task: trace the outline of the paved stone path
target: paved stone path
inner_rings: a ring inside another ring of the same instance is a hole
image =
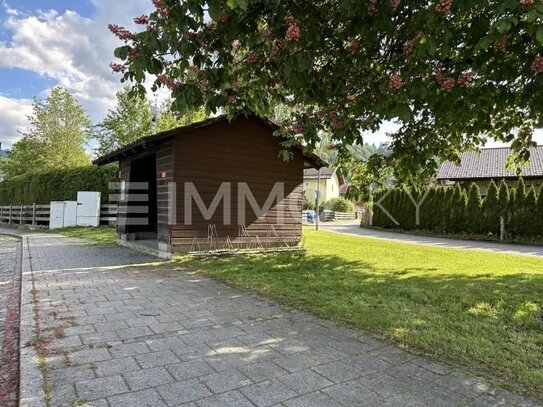
[[[320,230],[340,233],[372,238],[408,243],[462,249],[477,250],[524,255],[543,256],[543,246],[539,246],[524,244],[509,244],[493,242],[474,241],[428,236],[421,236],[405,233],[400,233],[391,231],[361,228],[358,221],[354,222],[335,222],[321,223],[319,226]]]
[[[286,310],[272,302],[184,270],[168,270],[156,264],[144,264],[156,261],[121,247],[84,246],[79,240],[47,235],[34,235],[29,238],[29,247],[40,310],[41,330],[52,335],[47,349],[48,381],[51,387],[51,407],[81,405],[97,407],[180,406],[309,406],[533,406],[537,404],[446,367],[407,353],[395,347],[306,313]]]
[[[19,312],[20,286],[20,241],[16,238],[0,235],[0,406],[5,407],[16,407],[18,399],[18,350]]]

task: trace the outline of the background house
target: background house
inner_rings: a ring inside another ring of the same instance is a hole
[[[302,192],[303,170],[307,168],[317,168],[327,165],[315,155],[304,152],[301,145],[294,149],[292,160],[286,161],[279,157],[281,139],[272,134],[278,127],[268,120],[250,116],[239,116],[230,121],[224,115],[187,126],[146,137],[97,159],[98,166],[118,161],[120,166],[119,178],[121,187],[117,230],[120,242],[140,240],[140,245],[157,247],[159,251],[189,250],[195,241],[204,245],[208,244],[209,226],[216,226],[216,242],[225,243],[227,237],[235,244],[239,237],[240,223],[246,228],[248,235],[265,241],[272,225],[289,243],[298,243],[301,238],[302,210],[303,197]],[[276,183],[283,183],[284,199],[276,199],[264,213],[258,213],[247,203],[246,218],[240,221],[238,214],[238,190],[243,183],[247,184],[259,208],[264,207]],[[210,219],[203,214],[195,199],[185,199],[190,182],[198,193],[205,209],[217,205]],[[226,199],[216,200],[216,196],[223,183],[230,183],[230,206],[225,208]],[[187,209],[191,212],[190,223],[186,219]],[[141,190],[142,184],[148,183],[148,189]],[[142,196],[148,196],[148,201],[142,202]],[[125,192],[123,185],[130,185]]]
[[[344,187],[345,183],[344,179],[341,173],[338,169],[331,167],[324,167],[320,169],[320,193],[319,202],[322,203],[334,198],[344,195],[347,189],[348,188]],[[304,196],[309,202],[314,203],[316,198],[316,192],[318,188],[318,181],[319,177],[318,170],[314,168],[305,169],[303,175],[303,183]]]
[[[507,170],[507,160],[512,151],[507,147],[503,148],[493,148],[481,149],[480,152],[474,151],[462,153],[460,165],[451,162],[447,162],[442,165],[437,176],[437,182],[442,185],[451,185],[457,182],[468,184],[474,182],[480,187],[482,196],[486,195],[486,190],[491,179],[498,183],[504,178],[510,187],[517,182],[518,178],[516,170]],[[522,167],[521,175],[524,179],[527,186],[532,185],[537,188],[543,184],[543,146],[530,148],[530,163],[526,166]]]

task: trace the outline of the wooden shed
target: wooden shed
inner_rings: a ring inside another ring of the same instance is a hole
[[[240,115],[231,120],[221,116],[143,138],[95,160],[99,166],[119,161],[119,175],[118,190],[111,193],[118,198],[119,209],[117,227],[119,241],[129,245],[134,243],[157,250],[163,255],[179,250],[186,251],[195,246],[224,245],[231,241],[234,245],[256,240],[270,245],[295,244],[301,240],[303,188],[303,169],[324,167],[328,165],[314,154],[304,152],[302,145],[294,147],[292,160],[284,161],[280,155],[282,140],[273,134],[278,127],[269,120],[252,116]]]

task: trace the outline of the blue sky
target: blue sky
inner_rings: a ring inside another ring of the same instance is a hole
[[[115,92],[121,88],[119,77],[111,72],[108,64],[114,60],[113,49],[121,44],[106,28],[110,22],[133,28],[133,17],[150,12],[152,5],[150,0],[0,0],[0,142],[6,148],[20,137],[18,132],[24,129],[27,123],[26,117],[31,111],[31,105],[33,97],[44,98],[53,86],[60,85],[70,91],[85,108],[95,122],[100,121],[115,102]]]

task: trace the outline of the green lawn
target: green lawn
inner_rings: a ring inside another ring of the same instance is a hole
[[[90,241],[96,244],[107,245],[111,245],[116,243],[116,233],[115,228],[106,226],[102,226],[97,228],[89,227],[77,227],[53,230],[52,232],[61,234],[70,237],[82,238]]]
[[[242,256],[192,260],[187,257],[178,258],[177,262],[226,282],[263,293],[294,307],[312,311],[320,316],[342,322],[366,330],[420,354],[462,366],[473,372],[486,375],[516,390],[524,390],[543,400],[543,259],[530,257],[404,244],[307,230],[307,254],[277,254]]]

